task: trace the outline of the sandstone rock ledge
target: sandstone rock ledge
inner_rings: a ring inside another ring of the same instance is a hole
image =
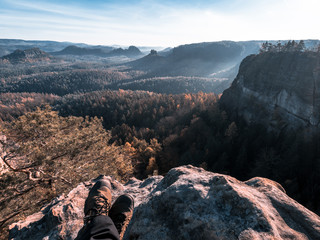
[[[282,187],[277,183],[264,178],[254,178],[246,182],[242,182],[230,176],[208,172],[202,169],[188,165],[172,169],[165,177],[159,176],[151,177],[143,181],[133,179],[124,186],[108,177],[112,185],[114,198],[125,192],[131,194],[135,199],[135,209],[133,217],[125,235],[125,239],[141,240],[174,239],[274,239],[320,239],[320,217],[308,210],[286,195]],[[94,180],[79,185],[66,196],[61,196],[55,199],[38,213],[32,215],[21,221],[10,226],[10,239],[74,239],[82,225],[83,209],[84,202],[90,188],[94,184]]]

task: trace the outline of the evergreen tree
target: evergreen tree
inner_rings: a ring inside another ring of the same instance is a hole
[[[297,46],[297,51],[301,52],[305,50],[306,49],[305,45],[304,40],[300,40]]]
[[[68,117],[61,117],[49,107],[27,113],[10,123],[2,122],[0,132],[3,136],[0,140],[2,146],[1,153],[1,160],[7,171],[0,179],[0,216],[8,216],[0,219],[0,226],[21,214],[30,214],[57,195],[66,192],[82,181],[88,180],[101,174],[110,175],[125,180],[132,176],[131,159],[121,153],[121,148],[108,144],[112,135],[103,128],[101,119],[96,118]]]

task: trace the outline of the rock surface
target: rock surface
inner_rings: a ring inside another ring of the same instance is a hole
[[[172,169],[165,177],[155,176],[142,181],[134,179],[123,185],[107,177],[111,181],[114,198],[125,192],[131,194],[135,200],[135,212],[126,232],[125,239],[229,239],[320,239],[320,218],[286,195],[282,187],[277,183],[264,178],[255,178],[242,182],[230,176],[208,172],[202,169],[188,165]],[[82,183],[67,195],[55,199],[38,213],[32,215],[21,221],[10,226],[10,239],[73,239],[82,225],[83,209],[84,202],[90,188],[95,182],[94,181]]]
[[[295,128],[301,126],[314,126],[318,127],[320,122],[320,53],[312,52],[280,52],[278,53],[269,52],[256,55],[252,55],[243,60],[236,78],[229,89],[225,90],[221,98],[221,104],[231,113],[243,116],[249,122],[254,121],[263,123],[269,126],[276,126],[282,128],[288,126]]]

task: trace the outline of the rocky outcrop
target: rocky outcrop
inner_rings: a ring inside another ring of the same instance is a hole
[[[127,49],[118,48],[111,51],[108,55],[109,56],[125,56],[130,58],[131,57],[138,57],[143,55],[143,53],[138,48],[134,46],[131,46]]]
[[[288,126],[295,128],[301,126],[314,126],[318,127],[320,122],[320,53],[312,52],[280,52],[276,53],[270,52],[257,55],[252,55],[243,60],[236,78],[229,89],[225,90],[221,98],[221,105],[227,109],[230,113],[243,116],[249,122],[254,121],[263,123],[271,127],[275,126],[282,128]]]
[[[208,172],[200,168],[193,167],[189,165],[172,169],[165,177],[155,176],[142,181],[134,179],[123,185],[107,176],[111,183],[114,199],[119,195],[125,192],[131,194],[135,200],[135,208],[133,217],[127,229],[125,239],[229,239],[320,239],[320,218],[286,195],[285,191],[278,183],[262,178],[255,178],[242,182],[230,176]],[[68,194],[55,199],[38,213],[28,217],[24,220],[10,226],[10,239],[73,239],[82,225],[83,209],[84,202],[90,188],[95,181],[82,183]]]
[[[49,62],[53,60],[54,59],[52,56],[38,48],[31,48],[33,49],[21,50],[16,50],[12,53],[8,55],[4,56],[0,58],[0,63],[20,64],[26,63],[45,62]]]

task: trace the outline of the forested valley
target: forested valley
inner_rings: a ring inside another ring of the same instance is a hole
[[[310,139],[301,128],[295,131],[273,131],[256,122],[248,123],[240,117],[234,117],[219,104],[221,93],[231,84],[230,80],[221,78],[218,72],[215,76],[155,76],[144,70],[123,65],[110,65],[97,62],[58,62],[51,63],[0,64],[0,141],[1,158],[5,160],[1,167],[0,192],[0,228],[4,229],[9,224],[32,213],[61,193],[65,193],[79,183],[95,177],[99,174],[106,174],[124,182],[131,177],[143,179],[151,175],[164,175],[173,167],[190,164],[212,171],[230,175],[243,181],[255,176],[266,177],[281,183],[289,195],[310,209],[319,214],[320,210],[320,164],[316,159],[319,154],[319,135],[315,135]],[[223,77],[234,75],[238,62]]]
[[[141,91],[127,91],[123,90],[115,91],[108,90],[81,94],[68,95],[61,97],[54,95],[30,93],[8,93],[0,95],[3,119],[14,121],[18,117],[40,106],[48,104],[63,117],[75,116],[84,118],[88,116],[102,118],[101,123],[110,135],[106,143],[111,146],[121,148],[122,154],[129,156],[132,169],[130,174],[141,179],[153,174],[164,174],[173,167],[188,164],[199,166],[211,171],[232,175],[241,180],[245,180],[255,176],[260,176],[272,179],[282,184],[290,195],[315,211],[319,211],[318,196],[312,193],[318,189],[319,178],[317,174],[318,168],[313,158],[318,154],[317,138],[312,140],[312,144],[308,141],[304,141],[305,137],[302,131],[288,133],[270,132],[264,126],[257,124],[248,125],[240,119],[230,119],[225,111],[219,107],[219,96],[204,93],[190,94],[167,95]],[[32,128],[38,128],[35,124]],[[67,149],[69,145],[63,145]]]

